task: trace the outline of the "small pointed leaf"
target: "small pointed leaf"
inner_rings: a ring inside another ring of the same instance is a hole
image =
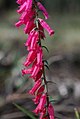
[[[43,65],[48,69],[49,71],[49,69],[48,65]]]
[[[43,49],[44,47],[49,54],[49,51],[47,47],[46,46],[42,46]]]

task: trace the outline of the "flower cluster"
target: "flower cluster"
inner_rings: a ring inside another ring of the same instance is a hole
[[[47,82],[45,77],[44,66],[43,55],[43,51],[41,43],[41,40],[45,38],[44,29],[48,32],[50,36],[54,34],[54,30],[52,30],[50,26],[42,19],[38,17],[38,12],[41,10],[46,20],[49,16],[46,10],[43,5],[35,0],[17,0],[17,3],[20,5],[18,10],[16,11],[20,14],[21,14],[19,21],[15,24],[17,26],[15,27],[20,27],[21,25],[25,25],[24,30],[25,34],[28,34],[28,37],[26,43],[25,41],[25,45],[27,48],[28,52],[29,52],[27,57],[24,63],[25,69],[22,70],[22,75],[24,75],[29,74],[30,78],[32,78],[34,81],[34,86],[29,92],[29,94],[34,95],[35,97],[33,100],[36,105],[37,103],[37,106],[35,110],[33,112],[40,115],[40,119],[54,119],[54,110],[49,100],[47,89]]]

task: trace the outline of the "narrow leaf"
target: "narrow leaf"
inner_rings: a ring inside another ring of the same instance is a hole
[[[32,112],[31,112],[23,107],[22,107],[15,103],[13,103],[18,109],[28,116],[32,119],[36,119]]]
[[[43,62],[47,64],[48,65],[49,65],[47,60],[43,59]]]
[[[48,69],[49,71],[49,69],[48,65],[43,65]]]
[[[46,49],[46,50],[49,54],[49,51],[47,47],[46,46],[42,46],[42,48]]]
[[[74,111],[75,110],[76,119],[80,119],[79,113],[77,109],[75,107]]]

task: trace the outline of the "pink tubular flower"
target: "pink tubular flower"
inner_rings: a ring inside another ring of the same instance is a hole
[[[24,25],[25,24],[29,21],[33,19],[35,15],[35,9],[30,9],[30,10],[26,12],[26,11],[23,12],[20,18],[20,20],[24,21]]]
[[[54,110],[52,105],[50,104],[49,103],[48,110],[48,111],[50,119],[55,119],[54,116]]]
[[[27,2],[24,2],[20,7],[19,11],[18,9],[17,12],[21,14],[26,8]]]
[[[36,114],[42,111],[43,110],[46,103],[46,94],[43,94],[40,99],[40,101],[38,105],[34,111],[35,114],[36,112]]]
[[[32,4],[33,0],[27,0],[26,12],[27,11],[28,11],[32,8]]]
[[[44,7],[40,2],[37,2],[37,4],[39,8],[43,13],[45,17],[45,19],[48,19],[49,16],[48,13]]]
[[[22,4],[27,0],[17,0],[17,3],[21,5]]]
[[[36,81],[41,78],[42,74],[42,70],[40,70],[34,79]]]
[[[26,40],[25,46],[30,46],[32,39],[35,33],[35,30],[32,30],[29,35],[27,41]]]
[[[35,65],[33,70],[31,74],[31,77],[34,78],[36,77],[41,68],[41,66],[37,65]]]
[[[30,50],[33,50],[31,49],[35,50],[39,37],[39,33],[36,31],[32,39],[32,41],[30,45]]]
[[[15,24],[16,27],[21,27],[19,26],[23,25],[23,21],[19,21],[16,23]]]
[[[41,48],[40,50],[37,54],[37,65],[42,65],[42,59],[43,55],[42,50]]]
[[[27,34],[29,34],[31,30],[35,27],[34,20],[31,20],[27,22],[25,27],[24,30],[25,34],[29,33]]]
[[[33,88],[29,91],[29,94],[35,95],[36,90],[39,88],[42,82],[40,78],[35,84]]]
[[[38,52],[39,47],[37,43],[39,39],[39,35],[37,31],[35,29],[33,33],[30,33],[30,34],[27,41],[26,40],[25,46],[29,46],[27,48],[28,51],[35,50],[35,52]]]
[[[25,66],[29,66],[34,60],[37,54],[36,51],[30,51],[28,55],[25,63],[24,64]]]
[[[43,19],[39,18],[38,17],[40,24],[41,24],[43,28],[47,30],[50,36],[54,34],[54,29],[53,31],[50,27]]]
[[[36,96],[33,100],[35,104],[38,104],[41,97],[44,90],[45,89],[43,85],[38,89]]]
[[[40,119],[43,119],[46,113],[46,109],[44,108],[40,114]]]
[[[44,107],[46,103],[46,94],[43,94],[41,97],[40,102],[38,106],[39,106],[39,109],[40,111],[43,110]]]
[[[32,69],[31,68],[29,69],[23,69],[22,71],[22,75],[29,74],[31,73]]]

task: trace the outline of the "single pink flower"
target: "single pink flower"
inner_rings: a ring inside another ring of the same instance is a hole
[[[52,105],[50,104],[49,103],[48,110],[48,111],[50,119],[55,119],[54,116],[54,109]]]
[[[30,35],[29,36],[29,37],[25,45],[28,46],[27,49],[28,51],[35,50],[37,52],[39,48],[38,43],[37,44],[39,37],[38,31],[34,30],[35,31],[34,34]]]
[[[25,66],[29,66],[35,59],[37,55],[36,51],[30,51],[28,55],[24,64]]]
[[[40,114],[40,119],[44,119],[46,117],[44,117],[46,113],[46,109],[44,108]]]
[[[34,113],[38,114],[39,112],[43,112],[41,111],[43,110],[46,103],[46,94],[43,94],[40,99],[40,101],[38,105],[34,111]]]
[[[37,65],[42,65],[42,59],[43,55],[42,50],[40,47],[38,54],[37,52]]]
[[[42,70],[40,70],[34,79],[36,81],[41,78],[42,74]]]
[[[32,111],[37,115],[39,114],[39,110],[38,105],[35,110]]]
[[[32,8],[32,4],[33,0],[27,0],[26,12],[27,11],[28,11]]]
[[[25,25],[28,21],[33,19],[35,15],[36,11],[35,13],[35,9],[30,9],[30,10],[26,12],[26,11],[23,12],[20,17],[20,20],[24,21],[24,23]]]
[[[43,93],[44,89],[45,89],[43,85],[38,89],[36,96],[33,100],[35,104],[38,104]]]
[[[48,13],[44,7],[40,2],[37,2],[37,4],[39,8],[43,13],[45,17],[45,19],[48,19],[49,16]]]
[[[31,77],[34,78],[36,77],[41,68],[41,66],[37,65],[35,65],[33,70],[31,74]]]
[[[32,39],[30,46],[30,50],[32,50],[33,48],[33,51],[36,47],[37,43],[39,39],[39,33],[36,31]]]
[[[22,75],[29,74],[31,73],[32,69],[31,68],[29,69],[23,69],[22,71]]]
[[[30,46],[32,39],[35,33],[35,30],[32,30],[29,35],[27,41],[26,40],[25,46]]]
[[[44,108],[40,114],[40,119],[49,119],[48,116],[47,114],[46,116],[46,108]]]
[[[24,24],[23,21],[17,21],[19,22],[15,23],[15,26],[18,27],[19,27]]]
[[[25,34],[29,33],[27,34],[29,34],[31,30],[35,27],[34,20],[31,20],[27,22],[25,27],[24,30]]]
[[[40,23],[41,24],[43,28],[47,30],[50,36],[54,34],[54,30],[50,29],[52,28],[43,20],[44,19],[38,18]]]
[[[40,86],[42,82],[40,78],[35,84],[33,88],[29,91],[29,94],[35,95],[35,93],[38,89]]]
[[[40,111],[43,110],[44,107],[46,103],[46,94],[44,94],[41,96],[40,103],[38,105]]]
[[[19,13],[20,14],[24,11],[25,11],[27,4],[27,2],[24,2],[20,7],[20,9],[16,11]]]
[[[27,0],[17,0],[17,3],[21,5],[22,4]]]

